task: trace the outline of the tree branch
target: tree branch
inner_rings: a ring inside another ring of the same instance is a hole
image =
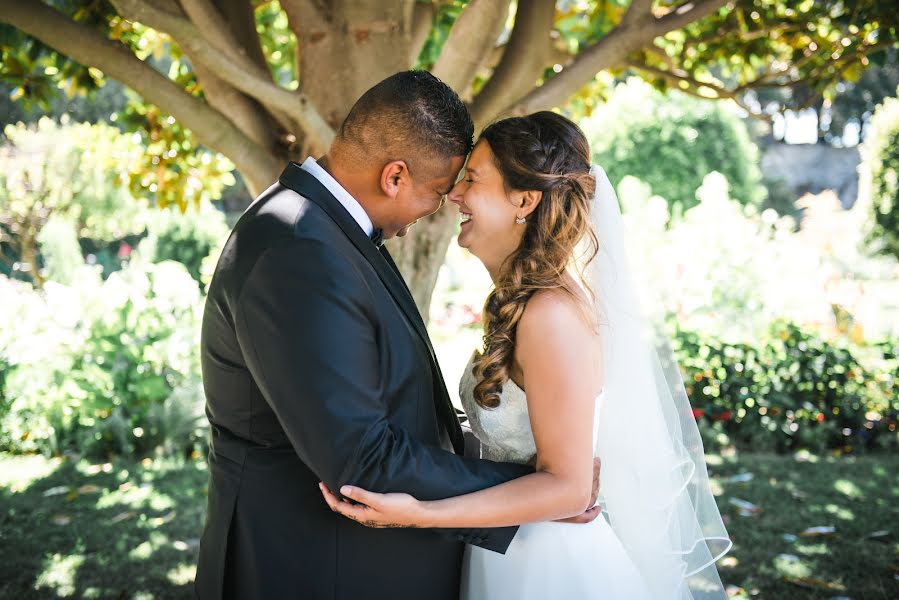
[[[689,24],[699,20],[716,12],[732,0],[695,0],[683,4],[663,15],[654,19],[651,29],[654,38],[684,27]]]
[[[630,53],[650,45],[655,38],[713,13],[726,4],[730,0],[702,0],[685,4],[663,16],[646,21],[637,18],[629,19],[627,13],[622,23],[600,40],[579,54],[572,63],[557,75],[516,102],[510,110],[516,114],[524,114],[560,105],[600,71],[622,64]]]
[[[436,11],[433,4],[429,3],[420,3],[416,2],[413,7],[410,35],[411,39],[409,50],[408,64],[412,66],[416,63],[426,41],[433,24],[434,16]]]
[[[16,0],[0,0],[0,20],[20,29],[82,64],[93,66],[133,89],[144,98],[172,115],[197,135],[202,143],[228,156],[243,174],[251,179],[256,172],[267,180],[276,175],[281,163],[275,156],[249,138],[220,113],[198,98],[192,96],[179,86],[132,54],[124,45],[105,38],[92,28],[76,23],[42,2],[20,2]]]
[[[246,67],[261,79],[270,79],[270,73],[259,43],[252,6],[247,2],[224,2],[228,13],[223,13],[209,0],[180,0],[182,8],[187,17],[218,52],[240,54]],[[203,67],[203,62],[185,48],[205,89],[217,97],[210,99],[210,103],[224,113],[231,115],[229,107],[233,106],[235,117],[240,119],[239,125],[250,128],[258,133],[266,130],[268,137],[275,137],[269,116],[288,132],[297,126],[284,111],[274,110],[270,112],[258,101],[248,98],[221,79],[211,69]],[[247,23],[251,29],[251,35],[246,35]],[[242,33],[242,39],[238,39],[237,31]]]
[[[508,11],[509,1],[485,0],[472,0],[463,10],[452,27],[440,55],[433,68],[433,73],[462,95],[468,90],[485,55],[489,54],[501,33]]]
[[[631,23],[652,19],[652,8],[653,0],[632,0],[622,20],[622,23]]]
[[[679,91],[704,99],[730,99],[747,112],[750,116],[763,120],[768,120],[770,116],[755,112],[741,99],[738,92],[728,89],[719,82],[710,82],[698,80],[683,70],[667,71],[636,60],[630,60],[626,63],[631,67],[653,75],[663,79],[674,85]],[[716,93],[716,98],[711,98],[707,95],[700,92],[700,88],[706,88]]]
[[[297,41],[297,50],[296,63],[298,70],[301,63],[302,42],[303,38],[302,25],[311,30],[326,28],[331,19],[330,12],[315,4],[314,0],[280,0],[281,7],[287,17],[288,27],[294,34]],[[299,75],[302,89],[302,71]]]
[[[474,100],[471,110],[477,131],[479,130],[523,93],[533,87],[545,66],[550,44],[550,33],[552,29],[555,12],[555,3],[542,0],[519,0],[513,29],[502,59],[491,78]]]
[[[211,70],[221,79],[275,111],[282,111],[292,118],[306,134],[317,151],[325,152],[333,139],[334,131],[323,119],[304,94],[287,90],[277,85],[268,77],[262,77],[257,74],[257,68],[248,57],[235,51],[221,52],[208,43],[192,23],[175,14],[155,9],[138,0],[110,0],[122,15],[169,34],[184,50]]]
[[[256,27],[255,12],[254,6],[250,0],[213,0],[214,4],[230,27],[233,37],[241,50],[246,52],[249,58],[262,69],[269,73],[269,68]]]

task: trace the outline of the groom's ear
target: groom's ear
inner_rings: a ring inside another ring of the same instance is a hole
[[[383,167],[380,178],[380,187],[383,193],[393,200],[396,197],[399,191],[401,181],[406,180],[410,180],[411,178],[408,168],[405,162],[401,160],[396,160],[388,163]]]

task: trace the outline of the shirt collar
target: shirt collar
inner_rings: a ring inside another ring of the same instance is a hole
[[[312,157],[308,157],[301,166],[302,169],[308,172],[316,178],[321,184],[325,186],[328,190],[350,214],[367,236],[371,237],[374,231],[373,223],[359,202]]]

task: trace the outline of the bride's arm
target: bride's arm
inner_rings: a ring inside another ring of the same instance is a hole
[[[419,501],[405,494],[375,494],[352,487],[340,490],[343,495],[363,504],[353,505],[325,493],[332,508],[369,526],[392,527],[495,527],[561,519],[584,513],[590,503],[593,478],[593,423],[598,363],[595,336],[581,316],[580,309],[570,297],[559,291],[542,291],[532,296],[518,325],[516,336],[516,358],[523,371],[530,419],[537,449],[536,473],[467,495],[432,501]]]

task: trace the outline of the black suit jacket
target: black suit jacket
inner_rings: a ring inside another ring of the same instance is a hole
[[[465,458],[459,422],[451,404],[426,331],[415,304],[386,249],[378,249],[348,213],[317,179],[291,162],[276,185],[256,201],[239,220],[225,246],[209,289],[202,326],[202,370],[212,433],[207,524],[201,541],[195,589],[199,597],[357,599],[362,598],[457,598],[463,541],[504,553],[517,528],[444,530],[370,529],[329,511],[316,484],[323,480],[333,491],[348,483],[379,492],[403,491],[425,500],[455,496],[501,483],[530,472],[529,467]]]

